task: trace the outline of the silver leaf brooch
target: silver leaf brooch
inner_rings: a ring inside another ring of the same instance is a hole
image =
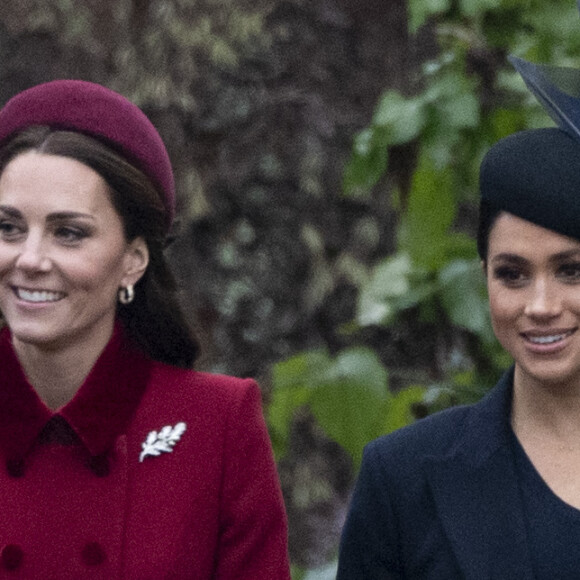
[[[179,422],[173,427],[170,425],[165,426],[159,431],[151,431],[148,435],[146,439],[142,444],[142,451],[139,457],[139,461],[142,462],[146,456],[158,456],[162,453],[167,453],[172,452],[175,445],[180,439],[186,428],[185,422]]]

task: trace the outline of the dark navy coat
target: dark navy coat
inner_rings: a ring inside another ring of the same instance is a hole
[[[337,580],[423,580],[490,580],[530,580],[534,577],[527,541],[522,501],[520,497],[510,439],[510,424],[513,372],[508,372],[488,395],[475,405],[456,407],[428,417],[371,443],[366,447],[361,470],[342,537]]]

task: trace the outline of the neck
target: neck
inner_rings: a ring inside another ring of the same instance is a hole
[[[548,437],[555,441],[565,442],[580,441],[580,388],[573,388],[569,385],[541,384],[522,375],[516,366],[514,378],[514,390],[511,421],[516,435],[537,438]]]
[[[84,382],[112,335],[112,327],[109,332],[100,337],[92,336],[89,341],[76,341],[58,348],[50,348],[21,341],[16,338],[13,339],[14,348],[21,365],[28,380],[44,403],[51,409],[55,410],[63,406],[71,400]]]

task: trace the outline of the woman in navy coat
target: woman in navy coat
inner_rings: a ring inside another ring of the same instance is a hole
[[[145,114],[122,96],[98,85],[81,81],[54,81],[29,89],[10,100],[0,112],[0,309],[4,323],[0,338],[0,578],[51,579],[101,579],[289,580],[285,517],[280,489],[260,402],[260,391],[254,381],[190,371],[199,348],[178,306],[175,284],[162,252],[174,212],[174,188],[172,170],[164,144]]]
[[[544,100],[555,104],[554,115],[562,128],[523,131],[496,143],[484,160],[480,173],[481,209],[478,247],[486,277],[493,328],[501,344],[512,356],[515,364],[484,399],[475,405],[453,408],[427,418],[368,445],[342,537],[337,580],[468,579],[568,580],[580,578],[580,337],[580,132],[574,122],[580,110],[580,101],[564,93],[551,82],[549,70],[513,60],[528,83]]]

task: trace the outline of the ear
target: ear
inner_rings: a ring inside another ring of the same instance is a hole
[[[124,259],[124,275],[121,284],[123,286],[134,285],[138,282],[145,272],[149,263],[149,252],[147,244],[142,237],[137,237],[128,244]]]

